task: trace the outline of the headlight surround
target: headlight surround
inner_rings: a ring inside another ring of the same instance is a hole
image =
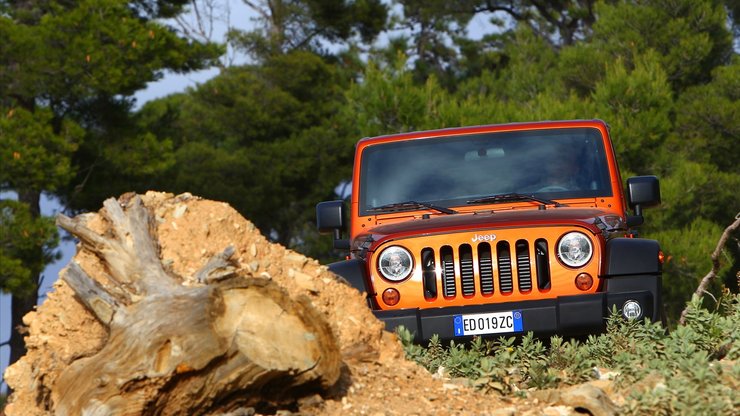
[[[593,254],[593,247],[590,239],[584,234],[580,232],[569,232],[561,237],[557,247],[557,251],[558,257],[562,263],[571,268],[578,268],[583,266],[589,262]]]
[[[391,246],[382,250],[378,258],[378,269],[382,276],[386,279],[393,282],[400,282],[408,277],[413,269],[413,259],[409,251],[402,247],[398,246]]]

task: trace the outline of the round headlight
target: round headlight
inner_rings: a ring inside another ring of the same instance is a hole
[[[583,266],[590,260],[593,253],[592,245],[590,240],[585,234],[578,232],[571,232],[564,235],[560,240],[558,244],[558,257],[564,264],[570,267],[577,268]]]
[[[378,268],[383,277],[391,281],[398,282],[408,277],[412,270],[413,264],[412,258],[409,251],[399,246],[391,246],[382,251],[378,259]]]

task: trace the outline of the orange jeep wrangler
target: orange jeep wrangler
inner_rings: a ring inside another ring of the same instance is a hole
[[[628,178],[625,196],[607,124],[599,120],[504,124],[407,133],[362,139],[357,143],[351,195],[349,239],[340,239],[347,225],[343,200],[317,204],[317,225],[321,232],[334,232],[334,247],[350,249],[347,259],[328,267],[366,295],[369,305],[390,331],[402,324],[422,343],[437,334],[444,340],[466,340],[473,336],[496,336],[531,331],[539,335],[574,335],[601,332],[613,306],[627,319],[661,319],[661,253],[657,241],[638,238],[632,228],[643,223],[642,209],[660,203],[659,181],[654,175]]]

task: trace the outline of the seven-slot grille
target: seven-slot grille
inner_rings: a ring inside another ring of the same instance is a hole
[[[546,239],[536,239],[533,244],[526,240],[518,240],[510,244],[507,240],[493,243],[483,242],[476,245],[462,244],[457,246],[445,245],[436,249],[427,247],[422,250],[421,255],[422,277],[424,289],[424,296],[428,299],[437,298],[437,288],[440,287],[445,298],[453,298],[458,296],[458,287],[463,297],[475,296],[477,291],[484,295],[490,295],[497,292],[503,294],[512,293],[516,289],[520,293],[530,293],[534,284],[540,289],[548,289],[550,285],[550,274],[548,258],[548,245]],[[437,277],[436,260],[440,262],[440,273]],[[532,253],[534,253],[534,272],[531,260]],[[513,264],[516,264],[516,277],[514,269]],[[455,280],[459,275],[459,285]],[[478,256],[472,256],[475,250]]]

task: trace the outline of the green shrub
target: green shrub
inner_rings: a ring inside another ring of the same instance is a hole
[[[512,394],[532,389],[545,389],[582,383],[597,377],[597,369],[606,369],[613,372],[616,390],[627,399],[621,411],[625,414],[740,414],[740,365],[740,296],[725,292],[713,312],[702,307],[702,300],[695,297],[689,304],[685,324],[668,334],[659,323],[627,321],[614,314],[607,320],[607,333],[588,337],[585,341],[567,340],[554,335],[547,345],[529,333],[519,338],[510,337],[487,340],[476,338],[468,344],[451,343],[446,347],[435,336],[426,348],[413,343],[413,335],[402,327],[398,332],[407,356],[433,373],[441,371],[450,377],[467,377],[470,385],[487,392],[496,391],[503,394]]]

